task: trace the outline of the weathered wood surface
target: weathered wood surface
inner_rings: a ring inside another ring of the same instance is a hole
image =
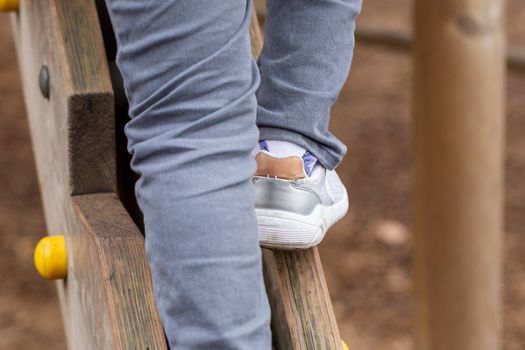
[[[280,350],[333,350],[342,349],[341,340],[317,248],[312,248],[304,251],[284,251],[263,249],[264,272],[266,287],[272,310],[272,330],[275,349]],[[252,52],[257,58],[262,48],[263,40],[255,11],[254,11],[250,31],[252,43]]]
[[[162,349],[166,348],[163,330],[157,315],[156,307],[151,289],[151,278],[148,264],[144,251],[144,238],[114,193],[73,196],[73,203],[78,219],[68,239],[68,253],[75,257],[67,273],[75,277],[67,279],[64,290],[66,301],[74,300],[66,305],[70,320],[81,319],[79,324],[88,324],[92,327],[70,327],[70,338],[74,348],[88,348],[86,344],[73,342],[84,339],[97,340],[103,333],[105,337],[98,346],[89,348],[103,349],[108,348],[106,344],[113,344],[113,349]],[[76,297],[79,293],[88,296],[89,300],[81,299],[79,304]],[[85,336],[82,332],[89,332]]]
[[[116,198],[113,94],[96,11],[93,3],[80,0],[43,0],[39,1],[22,1],[19,13],[11,16],[17,47],[26,105],[48,231],[51,234],[65,234],[68,251],[68,280],[57,282],[69,349],[167,349],[159,318],[154,305],[149,271],[147,267],[142,236]],[[47,65],[50,73],[50,97],[46,100],[39,91],[38,77],[41,65]]]
[[[417,334],[416,348],[424,350],[492,350],[501,348],[502,248],[504,106],[505,46],[502,0],[475,1],[471,0],[445,1],[417,0],[415,15],[415,88],[414,93],[415,217],[416,325]]]
[[[272,330],[276,349],[302,349],[329,350],[341,348],[341,340],[325,280],[322,266],[317,248],[312,249],[286,252],[280,251],[263,250],[265,281],[272,311]]]
[[[39,167],[39,171],[54,172],[54,168],[58,166],[64,172],[56,175],[54,180],[69,189],[71,194],[83,194],[115,190],[115,177],[113,128],[113,95],[103,48],[98,28],[89,28],[98,21],[94,11],[83,12],[85,5],[80,1],[49,1],[22,2],[17,22],[18,44],[20,51],[20,65],[27,80],[27,100],[36,101],[27,107],[29,116],[38,115],[42,110],[52,112],[55,116],[39,122],[38,127],[45,126],[46,130],[33,130],[35,137],[48,137],[56,140],[52,148],[44,151],[54,155],[59,164],[46,163]],[[47,65],[50,73],[50,100],[42,99],[38,86],[38,74],[42,65]],[[41,186],[45,187],[53,180],[42,174]],[[37,138],[34,143],[36,148],[41,142]],[[37,162],[42,162],[42,158],[37,158]],[[64,144],[68,148],[60,148]]]

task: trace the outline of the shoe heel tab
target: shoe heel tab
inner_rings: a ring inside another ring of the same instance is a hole
[[[295,156],[280,158],[273,157],[265,152],[261,151],[257,153],[255,158],[257,163],[257,169],[256,176],[268,177],[276,177],[280,179],[291,180],[305,178],[304,165],[302,158]]]

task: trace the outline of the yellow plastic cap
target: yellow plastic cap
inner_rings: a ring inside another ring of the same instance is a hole
[[[4,12],[13,11],[18,11],[19,7],[19,0],[0,0],[0,11]]]
[[[64,279],[67,275],[67,261],[66,246],[64,236],[49,236],[41,239],[35,248],[34,255],[34,262],[37,270],[41,277],[51,280],[60,279]]]
[[[346,350],[350,350],[348,346],[345,342],[345,341],[342,340],[343,349]]]

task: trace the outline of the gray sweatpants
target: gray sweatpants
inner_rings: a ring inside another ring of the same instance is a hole
[[[248,32],[252,5],[251,0],[106,0],[118,42],[117,64],[123,76],[132,119],[125,127],[133,170],[141,176],[136,185],[136,195],[145,220],[146,248],[152,272],[156,301],[170,345],[173,349],[236,349],[271,349],[270,312],[263,284],[260,249],[258,243],[251,177],[255,170],[255,162],[250,154],[259,139],[287,140],[305,147],[327,168],[334,169],[345,153],[345,146],[328,131],[329,112],[348,74],[354,43],[353,34],[355,18],[360,9],[360,0],[269,0],[264,49],[258,63],[252,60]]]

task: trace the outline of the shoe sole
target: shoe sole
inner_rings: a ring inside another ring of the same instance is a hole
[[[308,215],[302,215],[281,210],[263,209],[256,209],[259,239],[261,247],[286,250],[306,249],[318,245],[322,240],[326,234],[327,230],[342,218],[348,212],[348,199],[346,190],[342,200],[330,206],[325,206],[319,205]]]

